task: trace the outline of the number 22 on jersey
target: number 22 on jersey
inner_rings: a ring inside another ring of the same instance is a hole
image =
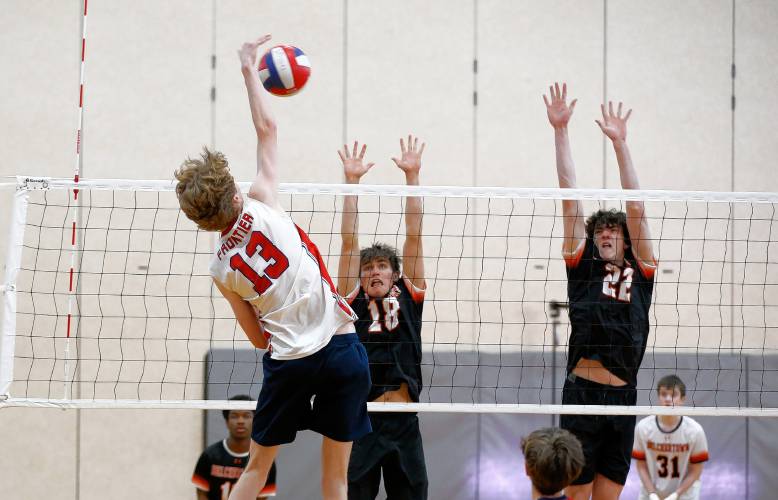
[[[603,280],[602,294],[621,301],[626,302],[631,302],[631,289],[634,270],[630,267],[622,268],[609,263],[605,267],[607,273]]]
[[[288,270],[289,264],[288,258],[260,231],[253,231],[248,243],[245,248],[245,253],[248,258],[252,258],[258,251],[260,257],[268,263],[261,275],[243,258],[240,250],[231,257],[229,262],[232,269],[238,271],[252,283],[255,291],[261,296],[272,284],[272,280],[278,279],[284,271]]]

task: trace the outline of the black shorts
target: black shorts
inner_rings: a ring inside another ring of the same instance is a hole
[[[328,345],[312,355],[292,360],[274,360],[267,352],[263,358],[263,368],[264,378],[253,422],[252,439],[262,446],[273,446],[293,442],[298,430],[310,429],[336,441],[347,442],[357,439],[370,432],[370,421],[367,414],[366,400],[371,384],[366,352],[356,333],[333,336]]]
[[[375,499],[378,493],[382,472],[387,498],[425,500],[428,492],[428,481],[425,463],[422,439],[417,415],[413,413],[371,413],[370,418],[373,429],[371,433],[354,442],[349,463],[348,476],[348,500]]]
[[[577,415],[562,415],[560,419],[560,427],[573,433],[581,442],[585,458],[585,465],[580,475],[572,484],[577,485],[587,484],[593,481],[597,472],[615,482],[624,485],[630,468],[636,419],[634,415],[625,416]],[[563,389],[562,403],[572,405],[613,405],[626,406],[635,405],[637,397],[636,389],[630,386],[616,387],[597,383],[569,374]]]

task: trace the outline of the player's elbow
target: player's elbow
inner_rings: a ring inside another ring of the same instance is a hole
[[[354,252],[356,245],[356,239],[353,233],[342,232],[341,235],[342,239],[341,248],[341,256],[351,256]]]
[[[260,139],[266,139],[275,137],[277,133],[277,124],[274,118],[270,117],[263,117],[255,122],[255,126],[257,135]]]
[[[251,338],[252,345],[256,348],[261,350],[265,350],[267,349],[269,345],[269,341],[263,337],[264,338],[252,339]]]
[[[405,241],[404,248],[406,251],[410,251],[416,253],[421,247],[422,240],[419,234],[408,234]]]

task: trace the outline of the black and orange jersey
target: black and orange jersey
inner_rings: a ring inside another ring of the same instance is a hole
[[[612,373],[634,387],[637,381],[637,373],[645,352],[649,330],[649,311],[651,304],[656,264],[648,265],[637,262],[629,248],[626,253],[624,263],[621,267],[601,259],[592,240],[587,237],[573,255],[565,255],[568,283],[569,314],[571,326],[567,367],[568,373],[572,371],[581,358],[597,360]]]
[[[377,299],[370,298],[360,284],[347,298],[349,304],[358,317],[355,326],[360,339],[367,351],[372,384],[368,401],[374,400],[387,391],[398,389],[403,382],[407,383],[411,400],[418,402],[422,386],[421,365],[422,356],[421,335],[424,290],[417,288],[404,276],[395,282],[387,296]]]
[[[200,490],[207,492],[209,500],[227,500],[232,488],[242,473],[249,459],[249,453],[237,453],[229,449],[226,440],[222,440],[207,447],[200,456],[196,465],[192,478],[192,483]],[[265,487],[257,494],[258,498],[276,495],[276,468],[274,463],[271,468]]]

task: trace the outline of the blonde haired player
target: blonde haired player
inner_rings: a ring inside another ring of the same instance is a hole
[[[700,496],[700,479],[704,462],[708,460],[708,450],[706,437],[701,425],[689,417],[670,415],[646,417],[637,424],[632,455],[637,463],[637,468],[641,481],[640,500],[698,500]],[[657,387],[658,398],[661,406],[682,406],[685,402],[686,385],[675,375],[668,375],[659,380]]]
[[[238,52],[257,138],[257,174],[245,200],[231,177],[224,155],[206,150],[201,158],[187,160],[175,174],[178,181],[176,190],[181,210],[202,229],[222,232],[210,264],[210,272],[217,287],[231,306],[238,322],[254,346],[261,349],[270,348],[263,358],[264,379],[252,425],[249,462],[230,495],[231,500],[254,500],[263,488],[279,446],[294,441],[297,430],[309,429],[322,434],[322,495],[324,499],[347,500],[347,470],[352,441],[370,432],[366,403],[370,382],[366,352],[355,332],[353,311],[337,293],[316,246],[279,205],[277,190],[277,139],[276,124],[268,108],[257,70],[257,48],[271,38],[268,34],[255,41],[244,43]]]

